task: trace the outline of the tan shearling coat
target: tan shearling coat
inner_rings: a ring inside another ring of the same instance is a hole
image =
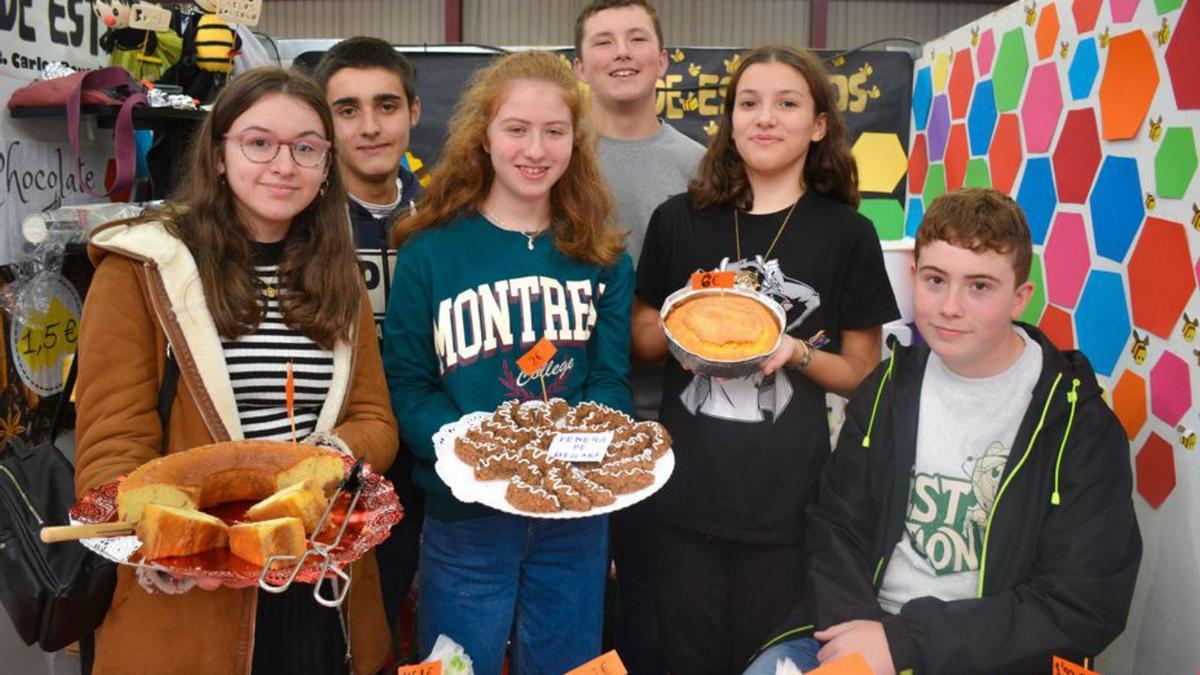
[[[97,269],[84,306],[79,345],[76,489],[78,493],[108,482],[161,455],[221,441],[241,439],[243,435],[218,333],[206,305],[203,288],[191,252],[159,223],[107,226],[93,233],[89,253]],[[147,592],[138,585],[131,567],[121,567],[111,607],[96,637],[95,675],[134,673],[241,675],[251,672],[257,589],[192,590],[179,596]],[[339,341],[334,350],[334,371],[329,394],[319,416],[316,432],[331,433],[380,473],[392,463],[398,443],[369,302],[363,289],[361,320],[353,331],[354,345]],[[347,615],[352,655],[351,671],[357,675],[376,674],[387,662],[391,643],[380,597],[378,570],[373,553],[351,566],[352,586],[342,611]],[[156,405],[169,344],[180,366],[180,379],[169,422],[165,449]]]

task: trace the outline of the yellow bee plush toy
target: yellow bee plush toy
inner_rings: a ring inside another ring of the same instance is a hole
[[[214,0],[195,0],[202,12],[192,16],[183,36],[183,53],[178,63],[164,74],[158,82],[182,86],[184,93],[204,103],[209,103],[227,80],[233,68],[233,60],[240,50],[241,42],[234,27],[218,18]]]

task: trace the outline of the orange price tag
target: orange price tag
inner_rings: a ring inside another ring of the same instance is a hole
[[[1052,661],[1052,675],[1099,675],[1095,671],[1091,670],[1084,666],[1081,666],[1057,656],[1053,656]]]
[[[873,671],[864,657],[861,653],[855,652],[838,660],[825,664],[814,670],[808,671],[805,675],[873,675]]]
[[[628,671],[615,650],[604,653],[595,659],[586,663],[579,667],[567,672],[565,675],[627,675]]]
[[[527,352],[516,361],[517,365],[526,376],[533,377],[547,364],[557,351],[551,341],[543,337]]]
[[[297,442],[296,433],[296,429],[294,413],[295,385],[293,363],[289,360],[287,366],[287,370],[285,386],[285,397],[287,414],[291,424],[292,438],[293,443]]]
[[[692,274],[691,279],[691,289],[698,290],[712,288],[734,288],[735,273],[732,271],[713,271],[711,272],[697,272]]]
[[[442,671],[442,664],[440,660],[431,662],[402,666],[397,669],[397,675],[441,675]]]

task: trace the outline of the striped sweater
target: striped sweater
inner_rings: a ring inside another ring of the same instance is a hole
[[[222,346],[245,438],[252,439],[290,440],[292,433],[286,407],[286,383],[288,362],[292,362],[295,381],[295,408],[296,440],[302,440],[315,429],[321,407],[328,393],[333,371],[332,353],[284,323],[280,308],[279,285],[277,275],[283,244],[255,244],[255,273],[261,284],[260,300],[263,305],[262,320],[255,330],[234,340],[222,338]]]

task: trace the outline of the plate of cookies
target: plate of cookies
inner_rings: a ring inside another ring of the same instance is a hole
[[[699,374],[728,378],[744,377],[758,371],[761,365],[780,346],[786,314],[779,304],[766,295],[742,287],[694,289],[688,286],[673,293],[664,302],[660,313],[671,354],[687,369]]]
[[[675,464],[670,435],[658,422],[637,422],[628,415],[598,403],[586,402],[573,406],[558,398],[547,401],[506,401],[493,412],[474,412],[442,427],[433,439],[437,456],[436,471],[459,501],[480,503],[505,513],[542,518],[577,518],[614,512],[628,507],[652,495],[668,481]],[[583,454],[572,454],[569,442],[588,439],[590,448]]]
[[[270,564],[266,579],[278,585],[289,578],[295,566],[274,556],[301,556],[314,542],[332,546],[331,563],[342,569],[388,537],[392,526],[402,518],[403,510],[390,481],[366,467],[362,469],[360,494],[351,512],[351,495],[336,488],[355,462],[353,458],[333,450],[284,442],[252,440],[219,443],[165,456],[148,462],[126,476],[87,491],[68,512],[73,526],[109,525],[118,536],[81,537],[80,542],[92,551],[119,564],[148,567],[182,578],[199,578],[248,583],[257,582],[265,564]],[[322,577],[317,559],[298,570],[295,580],[313,584]],[[344,522],[349,523],[334,545]]]

